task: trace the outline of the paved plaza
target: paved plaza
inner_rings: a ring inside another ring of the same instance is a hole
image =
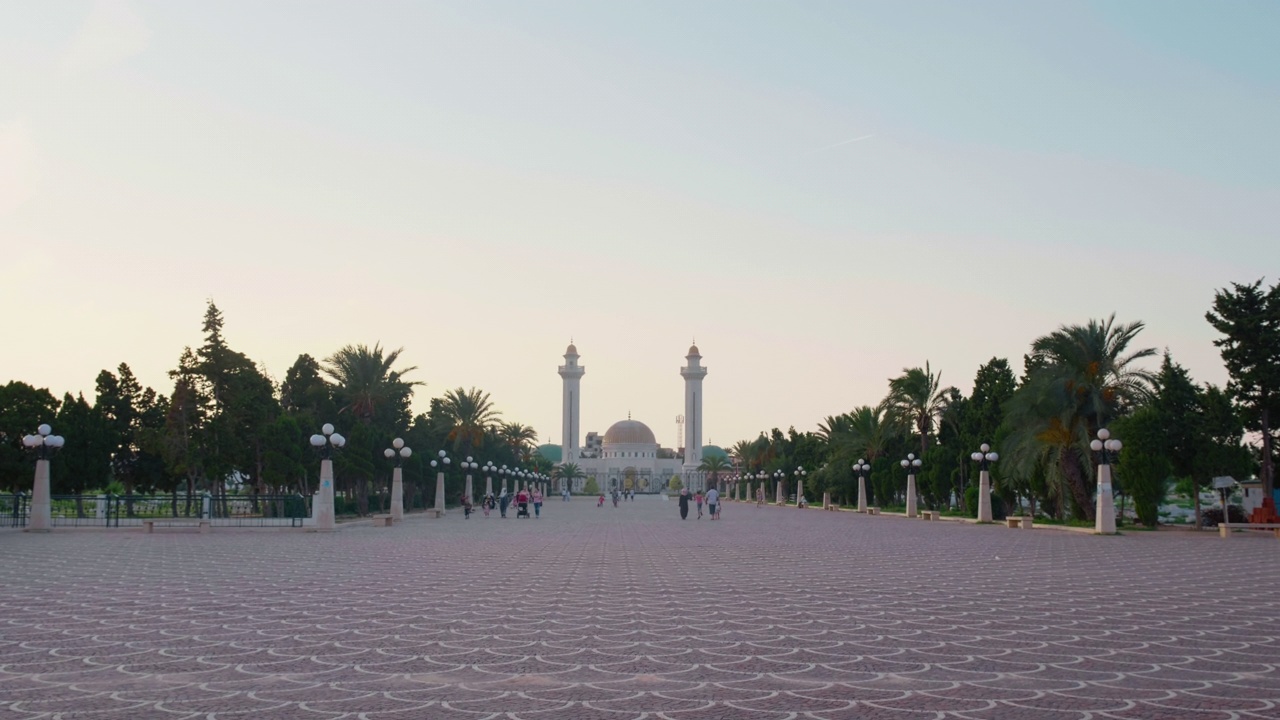
[[[888,719],[1280,718],[1280,543],[1270,536],[1230,538],[1176,532],[1093,535],[729,504],[722,521],[679,519],[675,503],[645,497],[616,509],[581,499],[548,502],[542,520],[413,518],[394,528],[346,527],[335,533],[219,529],[204,535],[188,530],[65,530],[46,535],[0,532],[0,720],[27,718],[270,718],[405,720],[424,718],[609,719],[815,718],[825,720]]]

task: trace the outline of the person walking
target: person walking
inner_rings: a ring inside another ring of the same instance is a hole
[[[686,487],[680,490],[679,501],[679,508],[681,519],[686,520],[689,512],[689,506],[690,496]]]
[[[543,502],[543,496],[540,489],[536,488],[532,492],[532,502],[533,502],[535,518],[540,518],[540,512]]]
[[[620,499],[620,492],[615,488],[612,493],[612,499],[613,505],[616,509],[618,507]]]
[[[703,501],[704,499],[702,494],[700,490],[696,492],[694,499],[696,506],[697,511],[697,515],[696,519],[700,519],[702,516]]]
[[[756,492],[757,498],[757,508],[763,507],[764,503],[764,490],[763,486],[758,487]]]
[[[463,508],[464,514],[464,519],[469,519],[473,509],[473,505],[470,497],[464,492],[460,498],[460,502]]]
[[[709,515],[712,520],[716,520],[718,516],[719,502],[719,495],[718,490],[714,487],[707,491],[706,499]]]
[[[495,501],[493,494],[489,492],[482,500],[482,511],[484,516],[488,518],[492,509],[493,509]]]
[[[501,518],[505,519],[507,516],[507,510],[512,498],[504,487],[498,499],[499,509]]]

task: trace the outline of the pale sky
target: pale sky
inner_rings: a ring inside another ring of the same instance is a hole
[[[405,362],[420,366],[416,410],[447,388],[473,385],[489,391],[507,418],[535,425],[544,440],[561,441],[559,362],[571,336],[583,355],[583,430],[601,430],[630,412],[672,446],[684,391],[677,371],[694,336],[707,364],[704,441],[726,445],[772,426],[813,429],[823,417],[880,400],[889,377],[927,360],[966,393],[978,366],[992,356],[1008,357],[1016,370],[1035,336],[1108,314],[1149,323],[1141,343],[1170,350],[1200,381],[1226,381],[1205,315],[1215,288],[1280,272],[1280,2],[529,2],[8,2],[0,2],[0,300],[9,318],[0,351],[0,378],[91,395],[96,372],[124,362],[163,393],[183,345],[197,345],[206,298],[223,308],[228,340],[279,379],[300,352],[322,358],[348,342],[404,347]]]

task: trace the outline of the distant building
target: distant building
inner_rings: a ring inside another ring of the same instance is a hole
[[[560,463],[575,463],[587,476],[574,481],[573,491],[580,492],[587,479],[594,479],[601,490],[607,493],[613,489],[641,492],[657,492],[666,487],[673,476],[679,476],[686,487],[701,489],[704,484],[698,468],[703,459],[702,432],[702,381],[708,370],[701,365],[701,354],[696,346],[690,347],[680,374],[685,379],[684,418],[684,453],[660,447],[652,430],[645,423],[629,418],[614,423],[601,435],[594,431],[586,433],[584,443],[579,444],[581,391],[581,379],[585,372],[575,345],[569,344],[564,357],[566,363],[558,368],[563,381],[563,418]],[[708,451],[724,453],[719,447],[707,446]]]

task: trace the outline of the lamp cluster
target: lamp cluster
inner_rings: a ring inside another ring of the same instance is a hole
[[[971,459],[976,462],[979,462],[982,470],[988,470],[988,464],[995,462],[999,459],[999,455],[991,450],[990,444],[982,443],[979,451],[971,454]]]
[[[900,466],[911,471],[917,471],[922,467],[922,462],[920,458],[916,457],[913,453],[909,453],[906,459],[900,461]]]
[[[322,427],[322,434],[313,434],[310,438],[310,444],[321,451],[324,458],[329,458],[329,453],[331,448],[341,448],[345,446],[346,442],[345,437],[340,434],[335,432],[333,424],[325,423]]]
[[[37,434],[27,435],[22,438],[22,442],[25,447],[38,450],[41,459],[46,459],[52,451],[63,447],[65,440],[62,436],[52,434],[50,424],[40,424],[37,429]]]
[[[1102,453],[1102,458],[1103,464],[1111,464],[1115,454],[1119,452],[1123,446],[1122,442],[1118,439],[1112,438],[1109,430],[1105,428],[1100,428],[1097,433],[1097,438],[1090,442],[1090,447],[1093,451]]]
[[[401,438],[395,438],[392,442],[392,448],[384,449],[384,457],[389,459],[396,458],[396,467],[400,467],[403,460],[408,458],[412,455],[412,451]]]

